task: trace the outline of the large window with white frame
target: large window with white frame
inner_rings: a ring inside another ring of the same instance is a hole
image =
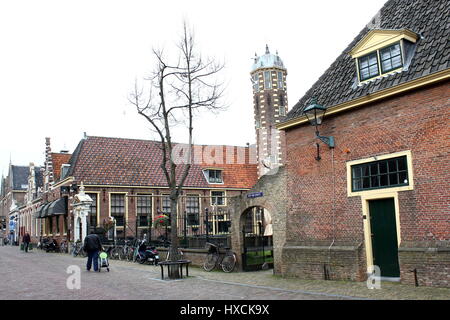
[[[125,219],[125,194],[113,194],[115,193],[111,194],[110,215],[114,218],[116,222],[116,226],[121,227],[125,226],[124,225]]]
[[[92,227],[97,227],[98,225],[97,214],[98,216],[98,206],[97,199],[98,201],[97,193],[87,193],[88,196],[93,200],[90,206],[89,211],[89,226]]]
[[[149,221],[152,217],[152,199],[151,194],[141,194],[137,196],[136,206],[136,210],[138,227],[148,227]]]
[[[409,184],[408,175],[408,170],[407,157],[404,156],[365,163],[351,166],[352,182],[352,192],[359,191],[386,188],[403,186],[407,186]]]
[[[190,226],[195,226],[199,225],[200,207],[200,199],[199,195],[188,195],[186,198],[186,209],[185,207],[186,213],[187,225]]]
[[[211,191],[211,205],[224,206],[225,204],[225,191]]]
[[[169,195],[163,195],[162,200],[162,211],[165,215],[170,216],[171,212],[171,201]]]

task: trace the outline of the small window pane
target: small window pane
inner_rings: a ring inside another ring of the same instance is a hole
[[[394,185],[398,184],[398,178],[397,174],[390,174],[389,177],[389,183],[390,185]]]
[[[368,178],[363,178],[363,187],[364,189],[369,188],[370,188],[370,178],[366,177]]]
[[[369,58],[369,63],[372,67],[372,65],[376,65],[377,63],[377,57],[375,53],[373,56],[372,54]]]
[[[369,166],[364,166],[363,169],[363,176],[365,176],[365,177],[370,175],[369,170]]]
[[[379,187],[379,177],[377,176],[373,176],[375,177],[371,177],[371,188],[374,188]]]
[[[265,71],[264,74],[264,81],[265,89],[271,89],[272,85],[271,87],[271,72],[269,71]]]
[[[353,176],[356,177],[361,177],[361,167],[355,167],[357,168],[353,168]]]
[[[362,189],[362,180],[360,179],[357,179],[353,180],[353,188],[354,190],[358,190]]]
[[[369,64],[368,62],[369,62],[368,58],[361,58],[361,68],[367,68]]]
[[[374,165],[373,163],[370,167],[370,171],[371,175],[377,175],[378,173],[378,165],[376,162]]]
[[[376,76],[378,73],[378,65],[372,65],[371,67],[370,65],[369,72],[371,77],[374,76]]]
[[[408,184],[408,179],[407,172],[402,172],[400,173],[399,174],[399,183],[402,184]]]
[[[381,174],[386,173],[387,173],[387,163],[385,162],[380,162],[379,165],[380,172]]]
[[[389,170],[389,172],[396,172],[397,170],[397,161],[395,160],[389,160],[388,164]]]
[[[388,176],[386,175],[381,175],[380,178],[380,186],[388,186]]]
[[[366,79],[370,78],[369,70],[367,69],[362,69],[361,72],[361,79]]]
[[[383,60],[382,65],[383,70],[391,70],[393,69],[392,65],[391,60],[386,60],[388,61],[384,61]]]
[[[392,66],[393,68],[397,68],[401,66],[402,65],[401,56],[397,56],[392,58]]]

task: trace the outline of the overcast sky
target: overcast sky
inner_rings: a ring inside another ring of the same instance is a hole
[[[0,100],[1,120],[0,169],[5,176],[10,158],[15,165],[28,165],[30,161],[41,166],[44,161],[45,137],[51,137],[52,152],[66,149],[72,152],[85,132],[89,135],[146,139],[153,138],[144,119],[138,116],[127,100],[136,79],[147,75],[154,67],[152,48],[163,48],[170,50],[180,35],[183,19],[193,26],[198,47],[202,53],[225,63],[224,75],[228,84],[225,94],[230,108],[218,115],[204,115],[194,123],[195,142],[199,144],[213,144],[242,145],[255,142],[251,81],[249,74],[255,52],[259,55],[264,54],[266,42],[272,52],[278,51],[288,70],[287,82],[289,106],[293,106],[347,46],[387,0],[330,0],[296,1],[291,0],[263,1],[246,0],[210,1],[197,0],[183,1],[139,1],[135,0],[119,1],[10,0],[0,2]],[[178,130],[174,140],[184,142],[182,135]]]

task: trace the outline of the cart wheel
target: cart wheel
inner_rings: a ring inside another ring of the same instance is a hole
[[[110,270],[108,267],[107,269],[108,273]]]

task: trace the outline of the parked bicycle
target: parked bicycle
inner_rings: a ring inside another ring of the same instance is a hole
[[[72,254],[74,257],[78,256],[78,255],[82,257],[86,257],[87,255],[86,251],[85,251],[83,243],[81,241],[77,241],[73,246]]]
[[[59,252],[62,253],[67,253],[68,249],[67,241],[66,240],[62,240],[64,241],[61,241],[59,248]]]
[[[235,267],[236,263],[236,254],[230,250],[231,249],[227,247],[223,247],[210,243],[206,243],[209,247],[207,256],[203,265],[203,269],[208,272],[213,270],[216,266],[221,267],[223,271],[228,273],[233,271]],[[220,248],[226,251],[225,252],[221,252]]]
[[[137,240],[129,240],[127,241],[126,241],[124,246],[122,247],[120,247],[119,254],[119,259],[121,260],[132,261],[134,256],[135,246],[132,244]]]

